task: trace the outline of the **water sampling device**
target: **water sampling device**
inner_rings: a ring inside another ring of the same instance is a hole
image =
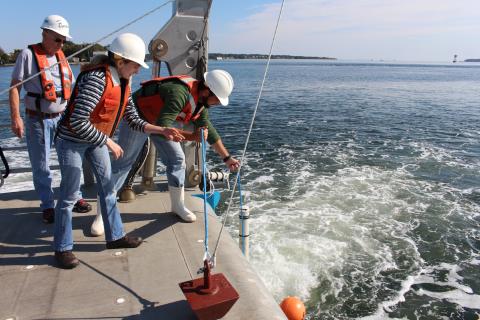
[[[179,285],[193,311],[199,320],[213,320],[222,318],[226,314],[239,298],[239,294],[222,273],[215,274],[211,274],[211,270],[214,266],[214,259],[210,255],[208,247],[208,222],[207,199],[207,187],[206,178],[207,174],[206,161],[206,143],[204,133],[204,129],[201,129],[201,136],[202,160],[203,196],[204,218],[204,225],[205,235],[204,244],[205,252],[204,256],[203,277],[179,283]]]

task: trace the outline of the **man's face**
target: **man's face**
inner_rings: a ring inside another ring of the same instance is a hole
[[[47,53],[48,55],[52,55],[56,52],[61,49],[66,41],[66,37],[47,29],[44,29],[42,35],[43,35],[43,39],[42,44],[44,49]]]
[[[219,99],[212,93],[212,94],[208,96],[206,100],[206,104],[209,106],[219,105],[220,103]]]
[[[221,104],[220,103],[219,99],[215,96],[211,90],[208,87],[204,89],[203,90],[201,95],[202,97],[201,101],[208,107],[217,105]]]

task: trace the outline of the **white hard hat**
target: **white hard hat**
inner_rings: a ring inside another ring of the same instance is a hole
[[[48,15],[44,20],[41,26],[42,29],[46,29],[54,31],[56,33],[60,34],[60,35],[70,39],[72,38],[69,33],[69,25],[66,19],[61,16],[57,15]]]
[[[130,60],[139,64],[143,67],[147,69],[150,67],[144,62],[146,49],[144,41],[138,36],[132,33],[124,33],[115,38],[109,47],[108,50],[126,59]]]
[[[233,79],[229,73],[223,70],[212,70],[212,71],[204,73],[205,84],[206,84],[219,100],[222,105],[224,106],[228,105],[229,101],[229,96],[233,89],[234,84]]]

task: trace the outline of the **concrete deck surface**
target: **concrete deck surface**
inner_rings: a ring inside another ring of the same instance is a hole
[[[74,213],[73,223],[75,244],[74,252],[81,262],[80,266],[72,270],[63,270],[56,267],[52,254],[53,226],[42,223],[39,203],[33,191],[28,191],[0,194],[0,320],[11,319],[196,319],[177,283],[201,277],[197,272],[202,265],[204,232],[202,199],[190,196],[200,190],[187,191],[186,201],[189,208],[193,208],[198,218],[195,223],[184,223],[170,211],[168,192],[164,181],[158,181],[156,190],[139,195],[135,202],[119,204],[126,233],[144,237],[145,243],[135,249],[106,250],[104,237],[90,237],[89,230],[96,211],[95,190],[91,188],[84,191],[84,195],[93,206],[92,212],[85,214]],[[223,319],[285,319],[281,310],[228,233],[224,231],[217,256],[217,266],[212,273],[223,273],[241,297]],[[220,224],[215,215],[210,214],[209,219],[210,228],[209,243],[211,253],[218,235]]]

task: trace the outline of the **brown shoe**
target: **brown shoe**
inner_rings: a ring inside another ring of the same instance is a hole
[[[51,224],[55,222],[54,221],[55,212],[53,208],[47,208],[49,209],[44,209],[42,215],[43,222],[47,224]]]
[[[86,213],[90,211],[91,211],[92,207],[90,204],[83,199],[79,199],[75,204],[72,210],[73,212],[82,213]]]
[[[124,237],[114,241],[110,241],[106,243],[106,245],[107,249],[128,248],[135,248],[139,246],[143,241],[144,240],[140,237],[134,237],[124,236]]]
[[[79,265],[79,261],[75,256],[72,251],[65,251],[61,252],[59,251],[55,251],[55,258],[58,265],[60,267],[64,269],[72,269]]]

